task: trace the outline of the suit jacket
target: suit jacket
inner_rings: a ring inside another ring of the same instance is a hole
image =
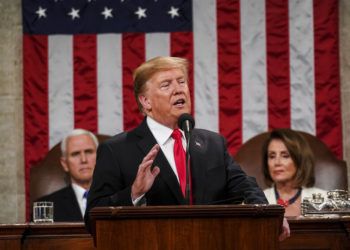
[[[83,219],[78,202],[73,189],[71,185],[70,185],[66,187],[46,196],[40,198],[38,201],[50,201],[54,202],[54,221],[56,222],[69,221],[83,221]]]
[[[190,151],[190,160],[193,204],[230,203],[233,199],[237,202],[254,203],[267,203],[264,193],[257,185],[255,179],[246,175],[232,158],[227,151],[224,138],[216,133],[201,129],[194,129],[191,136]],[[139,165],[150,149],[157,143],[144,118],[142,123],[132,131],[119,134],[102,143],[97,150],[97,160],[92,183],[89,192],[86,214],[87,215],[90,209],[96,206],[124,206],[133,205],[131,198],[131,187],[136,176]],[[145,195],[147,205],[173,205],[184,204],[185,200],[182,194],[179,183],[164,154],[160,149],[153,165],[160,167],[160,173],[157,177],[151,189]],[[84,216],[88,225],[89,216]]]

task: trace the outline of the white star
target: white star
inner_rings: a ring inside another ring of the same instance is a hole
[[[138,7],[138,9],[135,13],[137,16],[138,14],[138,19],[141,19],[142,17],[146,18],[147,17],[145,12],[146,12],[147,9],[143,9],[140,7]]]
[[[176,16],[179,16],[179,12],[178,14],[179,8],[174,8],[176,7],[171,6],[171,8],[168,12],[169,16],[170,14],[172,19]]]
[[[38,9],[35,13],[38,14],[39,19],[42,17],[46,18],[46,10],[48,9],[43,9],[40,5]]]
[[[81,10],[77,9],[72,8],[71,10],[72,11],[67,14],[70,15],[72,18],[73,21],[75,18],[80,18],[79,13],[79,11]]]
[[[109,9],[106,7],[104,7],[104,11],[100,13],[105,17],[103,18],[108,19],[108,17],[112,18],[113,17],[112,12],[113,9],[111,9],[113,8]]]

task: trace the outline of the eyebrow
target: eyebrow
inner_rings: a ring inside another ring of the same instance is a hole
[[[285,153],[289,154],[288,150],[283,150],[278,152]],[[276,151],[268,151],[268,153],[276,153]]]

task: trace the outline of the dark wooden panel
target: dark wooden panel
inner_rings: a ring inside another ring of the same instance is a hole
[[[282,207],[274,205],[241,205],[237,206],[189,206],[139,207],[95,208],[89,213],[96,223],[96,239],[98,249],[174,249],[189,250],[222,249],[265,249],[267,250],[278,249],[278,237],[284,211]]]
[[[197,213],[192,213],[196,210],[191,210],[193,218],[186,218],[185,209],[181,208],[177,213],[173,211],[168,217],[163,209],[146,210],[143,219],[139,209],[128,210],[132,217],[128,218],[126,211],[112,209],[108,219],[101,220],[100,225],[104,224],[100,230],[104,230],[102,236],[103,246],[99,249],[107,249],[105,244],[118,240],[123,249],[167,249],[171,242],[171,249],[269,249],[262,243],[261,238],[268,238],[275,242],[273,238],[269,233],[269,229],[277,230],[279,225],[265,221],[261,211],[249,217],[247,211],[242,211],[242,216],[230,217],[231,211],[226,211],[225,207],[210,212],[200,208]],[[31,223],[27,224],[0,224],[0,250],[35,249],[35,250],[48,249],[52,250],[57,249],[79,250],[84,249],[94,249],[92,237],[85,230],[84,223],[68,223],[36,224]],[[276,249],[279,245],[281,250],[303,250],[314,249],[350,250],[350,218],[334,218],[330,219],[310,218],[289,219],[292,236],[285,241],[280,243],[276,242]],[[120,219],[115,220],[116,213],[120,215]],[[113,231],[117,233],[111,235]],[[241,242],[245,243],[238,246]]]
[[[100,233],[98,239],[98,249],[115,249],[115,245],[120,249],[189,249],[193,250],[218,249],[257,249],[266,250],[277,249],[278,246],[277,237],[272,236],[278,234],[278,221],[267,220],[264,218],[251,218],[237,219],[239,218],[187,219],[180,218],[178,219],[134,219],[130,220],[126,219],[114,221],[110,220],[99,221],[97,231]],[[265,235],[271,231],[275,232],[271,235]],[[267,242],[266,237],[269,239]]]
[[[21,248],[21,240],[25,231],[27,227],[27,224],[0,224],[0,249],[5,250],[20,250]]]
[[[89,250],[95,249],[91,235],[87,232],[83,223],[56,223],[38,224],[30,223],[23,242],[23,249],[28,250],[44,250],[48,249],[63,250]]]
[[[291,230],[291,237],[284,241],[280,243],[280,249],[284,250],[291,250],[324,249],[341,250],[350,249],[350,218],[304,218],[300,219],[289,219],[289,222]]]

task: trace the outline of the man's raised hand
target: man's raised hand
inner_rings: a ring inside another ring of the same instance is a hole
[[[156,166],[152,168],[152,163],[153,165],[154,160],[160,149],[160,145],[156,144],[143,159],[140,165],[139,166],[137,174],[131,190],[131,196],[133,200],[134,200],[149,191],[153,184],[155,179],[159,173],[160,171],[159,167]]]

